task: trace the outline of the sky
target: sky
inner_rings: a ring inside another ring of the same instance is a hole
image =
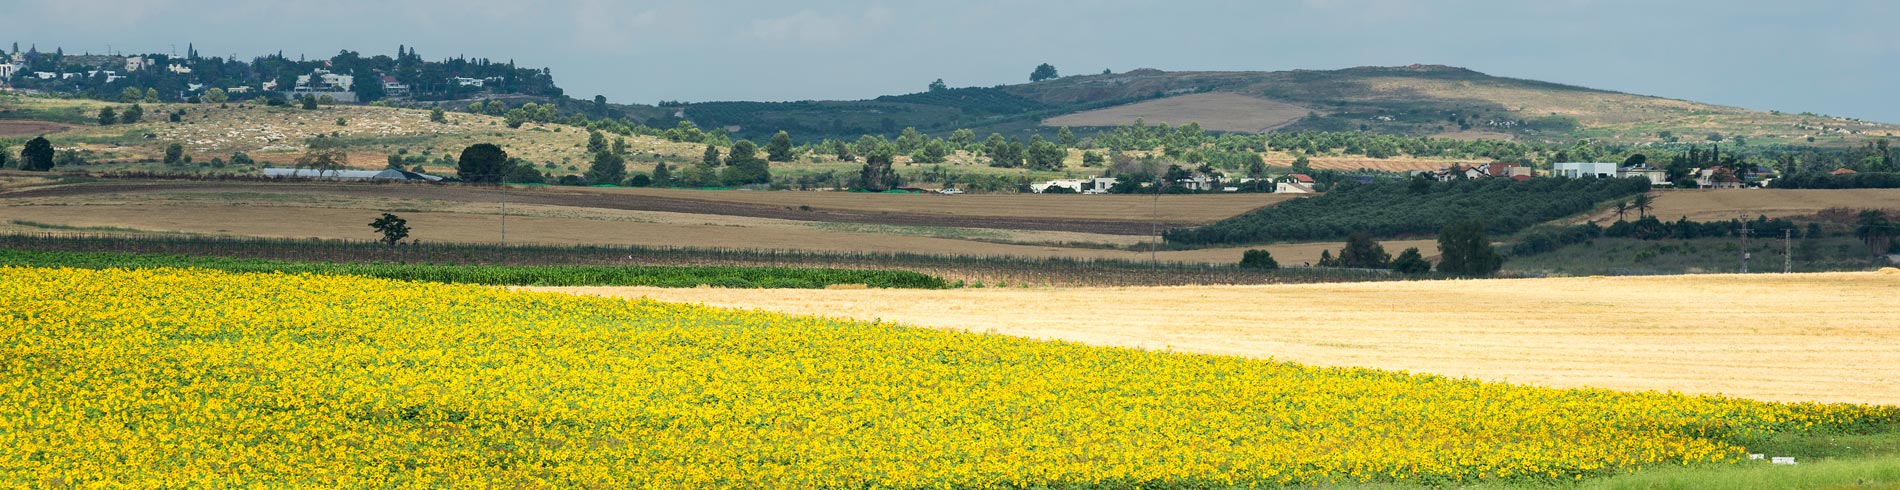
[[[1051,63],[1063,74],[1098,73],[1105,69],[1232,70],[1329,69],[1371,65],[1446,64],[1504,76],[1758,109],[1817,113],[1900,123],[1900,2],[1888,0],[1788,1],[1726,0],[1302,0],[1268,1],[1187,0],[1019,1],[987,0],[916,2],[857,0],[792,1],[420,0],[273,2],[250,0],[0,0],[0,41],[75,52],[168,53],[193,43],[202,55],[250,57],[277,52],[325,59],[342,49],[392,56],[399,45],[413,46],[428,60],[464,55],[551,69],[557,83],[576,99],[602,95],[615,102],[856,99],[921,91],[938,77],[953,87],[1023,83],[1038,63]]]

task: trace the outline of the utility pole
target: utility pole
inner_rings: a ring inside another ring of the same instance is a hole
[[[1748,221],[1744,215],[1740,215],[1741,227],[1740,231],[1741,249],[1741,260],[1740,273],[1745,274],[1749,272],[1748,262],[1750,257],[1748,247],[1748,234],[1749,236]]]

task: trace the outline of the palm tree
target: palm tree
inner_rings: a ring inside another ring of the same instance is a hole
[[[1627,212],[1631,209],[1631,203],[1627,200],[1620,200],[1615,205],[1615,209],[1619,222],[1624,220]]]
[[[1651,197],[1648,193],[1643,193],[1635,197],[1631,205],[1635,209],[1639,212],[1639,217],[1647,217],[1647,211],[1653,207],[1653,201]]]

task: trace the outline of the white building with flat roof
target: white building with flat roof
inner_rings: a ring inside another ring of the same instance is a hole
[[[1553,164],[1553,176],[1572,178],[1615,178],[1618,173],[1618,164],[1601,162],[1565,162]]]

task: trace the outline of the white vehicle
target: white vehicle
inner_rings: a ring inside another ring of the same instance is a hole
[[[965,193],[962,190],[954,188],[944,188],[938,191],[940,194],[949,195],[953,195]]]

